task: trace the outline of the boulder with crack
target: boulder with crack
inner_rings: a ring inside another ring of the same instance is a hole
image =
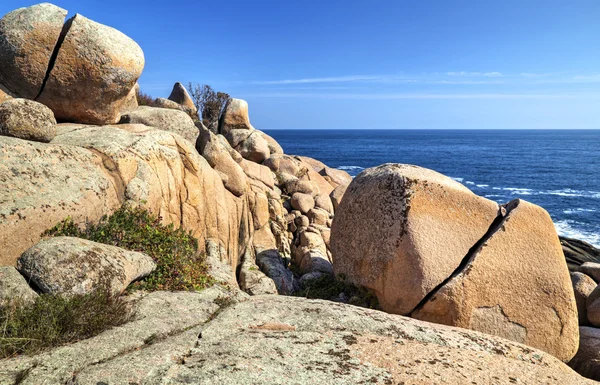
[[[551,218],[545,210],[527,202],[516,200],[500,208],[496,203],[477,196],[461,184],[433,171],[414,166],[390,164],[363,171],[350,185],[336,213],[331,234],[331,245],[335,272],[344,274],[352,283],[368,288],[376,294],[383,309],[390,312],[412,316],[424,320],[477,330],[511,339],[546,351],[567,362],[575,353],[578,344],[577,311],[568,271]]]

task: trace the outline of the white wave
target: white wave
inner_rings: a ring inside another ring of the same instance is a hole
[[[484,195],[484,197],[489,198],[498,198],[502,197],[501,195],[489,194],[488,195]]]
[[[502,190],[502,188],[498,187],[492,187],[493,190]]]
[[[563,211],[563,213],[568,214],[580,213],[589,212],[596,212],[596,210],[594,209],[578,208],[574,208],[576,209],[568,209]]]
[[[488,186],[490,185],[485,184],[477,184],[476,186],[480,188],[490,187]]]
[[[466,181],[465,183],[469,185],[475,185],[475,183],[471,181]]]
[[[463,182],[464,178],[456,177],[451,177],[451,179],[452,179],[459,182]]]
[[[573,226],[577,222],[565,220],[561,220],[554,223],[556,229],[559,234],[566,237],[578,239],[589,243],[596,247],[600,247],[600,234],[578,229]]]
[[[554,190],[549,190],[546,194],[553,195],[571,197],[585,197],[585,192],[570,189],[566,188],[568,189]]]
[[[338,166],[337,169],[349,171],[360,170],[364,170],[364,167],[356,166]]]

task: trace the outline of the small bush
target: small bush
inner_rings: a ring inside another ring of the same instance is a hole
[[[375,309],[379,308],[378,302],[375,296],[363,288],[359,288],[353,285],[346,283],[342,276],[334,277],[328,274],[307,282],[303,290],[296,291],[292,296],[305,297],[310,299],[338,300],[342,292],[348,303],[363,307]]]
[[[106,291],[98,291],[90,294],[64,297],[58,295],[42,294],[31,304],[26,304],[18,300],[12,300],[0,307],[0,358],[6,358],[21,354],[36,354],[46,349],[92,337],[112,327],[120,325],[130,320],[134,315],[128,303],[121,297],[111,295]]]
[[[190,233],[180,229],[174,229],[173,225],[164,226],[160,223],[160,219],[144,209],[125,206],[110,216],[102,218],[98,224],[89,224],[81,230],[69,217],[42,235],[44,236],[71,236],[120,247],[129,250],[142,252],[152,257],[157,264],[156,270],[142,281],[134,283],[132,288],[152,291],[161,290],[200,290],[214,284],[213,280],[207,273],[207,266],[205,262],[205,256],[198,251],[198,242]]]
[[[216,133],[219,119],[227,102],[230,98],[230,95],[226,93],[213,90],[211,86],[198,84],[189,82],[187,88],[192,98],[204,125],[212,131]]]
[[[154,98],[148,94],[145,93],[138,89],[136,94],[137,100],[139,106],[156,106],[156,103]]]

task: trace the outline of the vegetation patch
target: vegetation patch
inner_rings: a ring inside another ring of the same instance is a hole
[[[205,259],[205,255],[198,251],[198,242],[190,233],[180,229],[175,229],[172,224],[167,226],[161,224],[160,219],[144,209],[125,206],[110,216],[105,216],[96,224],[88,223],[83,229],[76,225],[70,217],[66,219],[44,233],[43,236],[72,236],[119,247],[129,250],[142,252],[153,258],[157,265],[156,270],[142,281],[134,283],[130,288],[152,291],[161,290],[169,290],[173,291],[184,290],[201,290],[212,285],[214,281],[207,273],[208,268]]]
[[[122,297],[110,295],[105,289],[88,294],[65,297],[51,294],[42,294],[32,303],[25,303],[20,300],[12,300],[0,307],[0,358],[7,358],[22,354],[35,354],[52,347],[75,342],[92,337],[112,327],[128,322],[134,315],[128,303]]]
[[[341,274],[336,277],[329,275],[325,275],[306,282],[303,289],[295,292],[292,296],[303,297],[310,299],[317,299],[332,300],[342,302],[346,302],[358,306],[374,309],[378,309],[379,305],[376,297],[366,289],[357,287],[351,284],[347,283]]]

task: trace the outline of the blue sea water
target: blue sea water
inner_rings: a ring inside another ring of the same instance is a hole
[[[304,155],[320,160],[329,166],[345,170],[355,177],[363,169],[386,163],[404,163],[417,165],[438,171],[459,181],[479,195],[503,203],[515,198],[521,198],[544,207],[552,217],[559,234],[580,239],[600,247],[600,130],[267,130],[282,146],[287,154]]]

